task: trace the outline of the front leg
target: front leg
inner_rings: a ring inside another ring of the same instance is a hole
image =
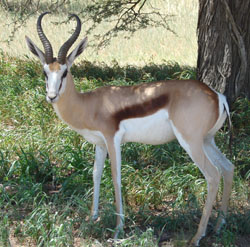
[[[92,219],[95,220],[98,218],[98,208],[99,200],[100,186],[101,178],[105,161],[107,154],[107,148],[104,146],[100,146],[96,145],[95,156],[94,168],[93,175],[94,188],[93,201],[91,213]]]
[[[112,176],[115,192],[115,196],[116,212],[117,215],[116,228],[114,239],[117,239],[120,231],[123,229],[124,220],[123,207],[122,203],[121,182],[121,150],[120,146],[121,142],[121,137],[120,137],[116,135],[114,138],[109,141],[108,142],[108,150],[111,162],[111,166]]]

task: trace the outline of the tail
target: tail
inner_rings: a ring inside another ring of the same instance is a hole
[[[223,108],[223,112],[225,109],[228,118],[229,126],[229,148],[230,154],[232,157],[232,150],[233,134],[233,128],[230,116],[229,107],[225,96],[221,94],[222,97],[221,97]]]

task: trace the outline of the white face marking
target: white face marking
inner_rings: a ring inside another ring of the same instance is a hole
[[[163,109],[149,116],[138,118],[129,119],[121,121],[120,125],[120,129],[124,129],[124,134],[122,142],[137,142],[147,144],[151,144],[156,145],[166,143],[176,138],[175,137],[173,130],[170,124],[169,116],[167,110]]]
[[[44,65],[44,69],[46,84],[46,90],[47,94],[46,98],[49,103],[54,103],[58,100],[60,95],[64,92],[66,85],[66,77],[63,76],[67,73],[67,67],[64,63],[64,65],[60,65],[60,69],[59,70],[51,71],[49,65],[47,64]]]

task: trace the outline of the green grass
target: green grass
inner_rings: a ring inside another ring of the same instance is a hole
[[[112,238],[115,221],[114,193],[109,162],[106,161],[101,187],[100,218],[96,223],[89,220],[93,188],[92,178],[94,155],[94,148],[60,121],[56,116],[51,106],[45,102],[45,87],[40,64],[34,61],[18,59],[1,54],[0,59],[0,205],[0,246],[111,246],[107,239]],[[124,232],[120,246],[157,246],[160,240],[166,240],[170,246],[184,246],[196,231],[206,197],[206,184],[204,178],[188,156],[175,141],[166,145],[156,146],[133,144],[124,144],[122,154],[122,190],[126,217]],[[232,108],[232,119],[234,126],[234,138],[231,161],[236,165],[233,189],[227,219],[228,224],[223,228],[220,235],[216,235],[211,231],[216,222],[217,211],[221,197],[222,185],[219,192],[208,230],[208,236],[201,241],[201,246],[248,246],[250,230],[250,207],[249,203],[250,167],[250,137],[249,119],[250,113],[249,100],[242,98],[236,101]],[[150,64],[146,66],[120,66],[116,63],[109,65],[87,62],[85,61],[72,68],[78,90],[90,90],[107,84],[128,85],[155,80],[195,78],[195,68],[180,66],[176,63],[168,63],[160,65]],[[215,136],[220,149],[229,157],[227,125]]]

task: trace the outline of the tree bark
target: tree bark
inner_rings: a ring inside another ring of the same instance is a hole
[[[225,94],[226,95],[230,105],[241,95],[243,95],[250,98],[250,69],[247,68],[250,63],[250,1],[242,0],[199,0],[199,11],[197,32],[198,34],[198,50],[197,73],[198,79],[209,85],[216,90]]]

